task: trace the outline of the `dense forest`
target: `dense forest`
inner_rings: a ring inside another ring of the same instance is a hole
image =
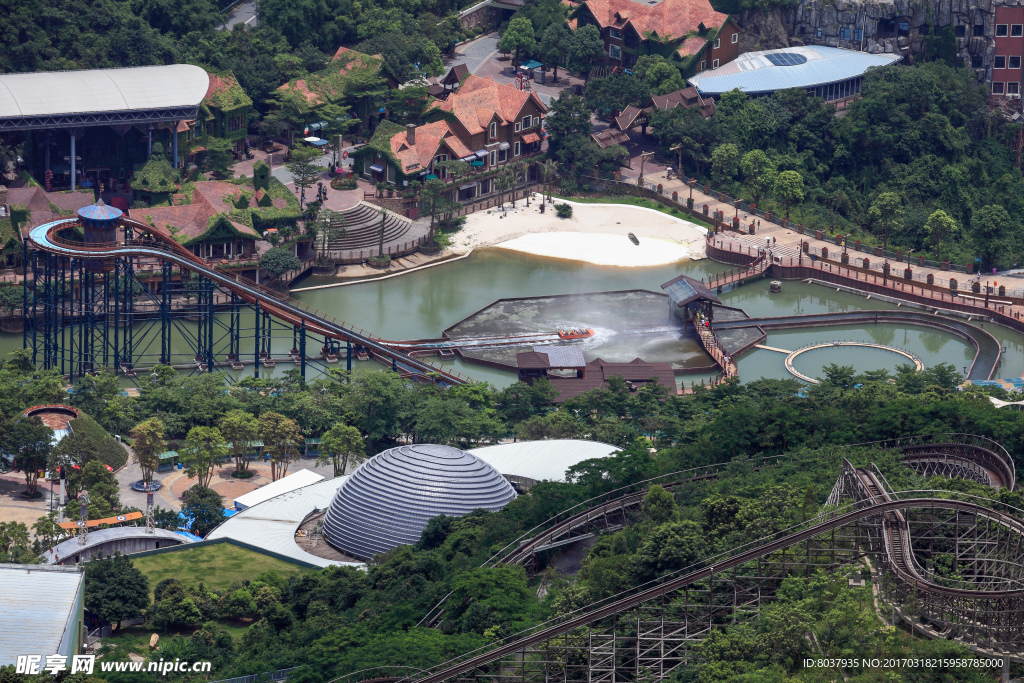
[[[460,519],[434,518],[415,547],[404,546],[375,559],[367,571],[333,568],[286,580],[272,574],[251,578],[220,594],[171,580],[162,582],[148,611],[151,627],[165,633],[160,654],[212,660],[219,677],[301,666],[288,679],[305,683],[376,665],[428,666],[816,515],[834,483],[843,457],[857,464],[875,463],[896,489],[927,487],[962,491],[1024,508],[1021,493],[991,490],[962,480],[924,480],[900,464],[898,453],[855,444],[908,434],[966,432],[998,438],[1014,455],[1024,452],[1024,430],[1018,413],[993,410],[985,391],[956,389],[957,371],[948,365],[917,373],[908,365],[891,378],[884,373],[856,374],[852,367],[828,366],[821,384],[803,389],[795,380],[761,380],[742,385],[732,382],[688,396],[670,396],[648,389],[632,392],[618,381],[556,407],[543,383],[497,390],[480,383],[445,391],[408,382],[389,372],[361,372],[347,381],[304,382],[292,372],[279,379],[243,380],[226,390],[219,375],[184,377],[165,367],[146,377],[138,398],[123,397],[103,375],[79,381],[70,400],[115,432],[150,417],[165,421],[168,437],[178,437],[242,409],[258,416],[274,410],[297,421],[305,434],[319,435],[341,420],[359,430],[372,453],[401,441],[418,440],[466,446],[501,437],[602,439],[623,448],[609,459],[582,462],[567,471],[567,483],[542,482],[498,513],[478,512]],[[804,669],[801,660],[811,651],[830,656],[970,656],[954,643],[921,641],[886,624],[872,606],[869,588],[850,588],[841,572],[786,581],[779,597],[756,621],[719,632],[698,646],[695,663],[676,674],[675,681],[760,681],[875,680],[876,671]],[[600,535],[573,575],[546,570],[531,578],[520,567],[479,567],[496,551],[557,512],[602,493],[665,473],[712,463],[729,463],[717,479],[697,482],[671,493],[652,487],[642,510],[623,530]],[[35,371],[18,352],[0,367],[0,410],[8,420],[30,405],[67,399],[55,374]],[[449,593],[441,629],[415,626],[427,611]],[[947,681],[986,681],[980,671],[953,669],[940,674]],[[240,634],[224,629],[223,622],[242,616],[256,620]],[[756,468],[757,458],[784,454],[777,467]],[[931,672],[906,671],[903,680],[936,680]],[[110,673],[107,681],[141,681],[144,676]],[[122,660],[128,653],[116,645],[105,656]]]

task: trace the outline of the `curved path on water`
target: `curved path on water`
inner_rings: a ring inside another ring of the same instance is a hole
[[[983,329],[963,321],[953,320],[922,312],[906,310],[879,310],[875,311],[857,311],[754,318],[738,320],[716,321],[712,325],[716,331],[749,327],[758,327],[764,330],[824,326],[863,325],[881,323],[896,323],[928,327],[948,332],[968,341],[975,349],[975,355],[967,375],[969,380],[984,380],[992,378],[1001,357],[1002,347],[996,338]]]

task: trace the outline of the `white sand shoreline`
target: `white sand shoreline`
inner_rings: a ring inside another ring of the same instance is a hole
[[[625,267],[639,267],[669,264],[682,260],[703,258],[706,229],[690,222],[653,209],[624,204],[607,204],[564,202],[573,206],[574,214],[570,219],[558,219],[552,206],[548,205],[544,214],[539,213],[539,194],[535,194],[528,209],[525,200],[518,200],[515,210],[506,202],[506,213],[496,209],[469,214],[463,229],[454,235],[450,251],[457,254],[485,247],[497,247],[535,255],[587,262],[592,264]],[[640,245],[635,245],[627,239],[630,232],[638,238]]]

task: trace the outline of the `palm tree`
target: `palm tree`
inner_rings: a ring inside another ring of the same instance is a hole
[[[514,185],[514,178],[509,167],[504,167],[498,174],[495,179],[495,183],[497,187],[499,196],[499,203],[503,211],[504,209],[504,196]]]
[[[554,178],[558,168],[557,164],[554,160],[548,159],[541,164],[541,168],[547,189],[547,202],[551,201],[552,181]]]
[[[516,197],[515,196],[515,189],[519,182],[520,175],[525,173],[525,164],[520,160],[509,165],[508,167],[511,173],[512,179],[512,207],[515,208]]]

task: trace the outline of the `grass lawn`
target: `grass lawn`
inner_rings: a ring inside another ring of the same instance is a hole
[[[684,211],[667,207],[653,200],[627,195],[623,195],[595,198],[565,197],[553,193],[552,198],[579,203],[600,204],[624,204],[652,209],[710,229],[711,225],[694,217],[687,215]]]
[[[218,591],[226,590],[232,583],[254,578],[264,572],[272,570],[285,577],[315,571],[227,543],[213,545],[148,556],[134,559],[134,565],[147,576],[151,592],[162,579],[175,578],[187,586],[204,583],[209,590]]]

